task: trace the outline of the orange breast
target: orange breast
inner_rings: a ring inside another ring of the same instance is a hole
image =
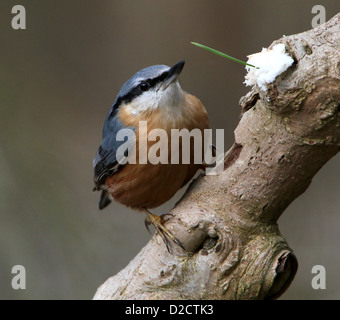
[[[124,106],[121,107],[118,116],[125,126],[136,126],[136,164],[127,164],[120,170],[112,176],[107,178],[105,183],[110,193],[115,200],[125,205],[136,209],[157,207],[168,200],[184,185],[185,185],[202,166],[201,164],[193,164],[193,156],[189,164],[170,164],[171,158],[171,129],[181,129],[186,128],[190,131],[197,128],[203,132],[203,130],[209,128],[209,123],[207,113],[201,102],[194,96],[186,93],[185,100],[185,104],[181,109],[182,114],[175,117],[171,117],[160,108],[153,111],[146,111],[136,115],[132,115]],[[139,144],[147,146],[148,151],[158,141],[148,141],[147,135],[151,130],[160,128],[167,132],[168,139],[165,143],[168,150],[168,164],[152,164],[148,161],[146,164],[138,163],[139,155]],[[147,121],[147,132],[139,133],[139,121]],[[190,142],[191,155],[193,155],[193,141]],[[179,153],[181,160],[181,149]]]

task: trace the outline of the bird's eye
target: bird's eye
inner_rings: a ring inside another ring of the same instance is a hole
[[[141,82],[139,85],[139,87],[142,91],[146,91],[148,90],[150,86],[149,83],[145,82]]]

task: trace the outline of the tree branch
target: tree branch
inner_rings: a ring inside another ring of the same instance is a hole
[[[294,277],[297,267],[297,260],[278,229],[277,220],[288,205],[297,197],[304,192],[319,169],[340,150],[340,13],[328,22],[313,30],[279,39],[272,44],[283,43],[295,61],[294,65],[276,79],[264,93],[256,87],[241,99],[242,117],[235,131],[235,143],[225,157],[225,169],[219,176],[203,176],[192,183],[185,195],[171,212],[175,216],[167,222],[167,226],[191,253],[186,255],[179,246],[173,246],[174,254],[169,254],[159,236],[155,235],[127,267],[109,279],[97,290],[94,299],[253,299],[276,298],[288,287]]]

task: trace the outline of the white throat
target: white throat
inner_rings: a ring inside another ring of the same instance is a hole
[[[142,112],[155,110],[159,108],[163,109],[165,113],[173,114],[171,113],[180,114],[179,109],[183,106],[184,100],[184,94],[182,89],[178,81],[173,82],[167,88],[163,89],[161,85],[151,90],[145,92],[141,95],[134,99],[133,102],[126,107],[131,113],[136,115]]]

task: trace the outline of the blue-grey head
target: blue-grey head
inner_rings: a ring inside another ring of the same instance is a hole
[[[164,65],[156,65],[150,66],[139,71],[123,84],[118,94],[108,115],[108,119],[115,115],[117,110],[120,106],[125,105],[133,115],[148,110],[152,110],[161,107],[168,107],[170,108],[178,106],[183,98],[183,92],[178,81],[178,77],[184,66],[185,61],[181,61],[171,67]]]

